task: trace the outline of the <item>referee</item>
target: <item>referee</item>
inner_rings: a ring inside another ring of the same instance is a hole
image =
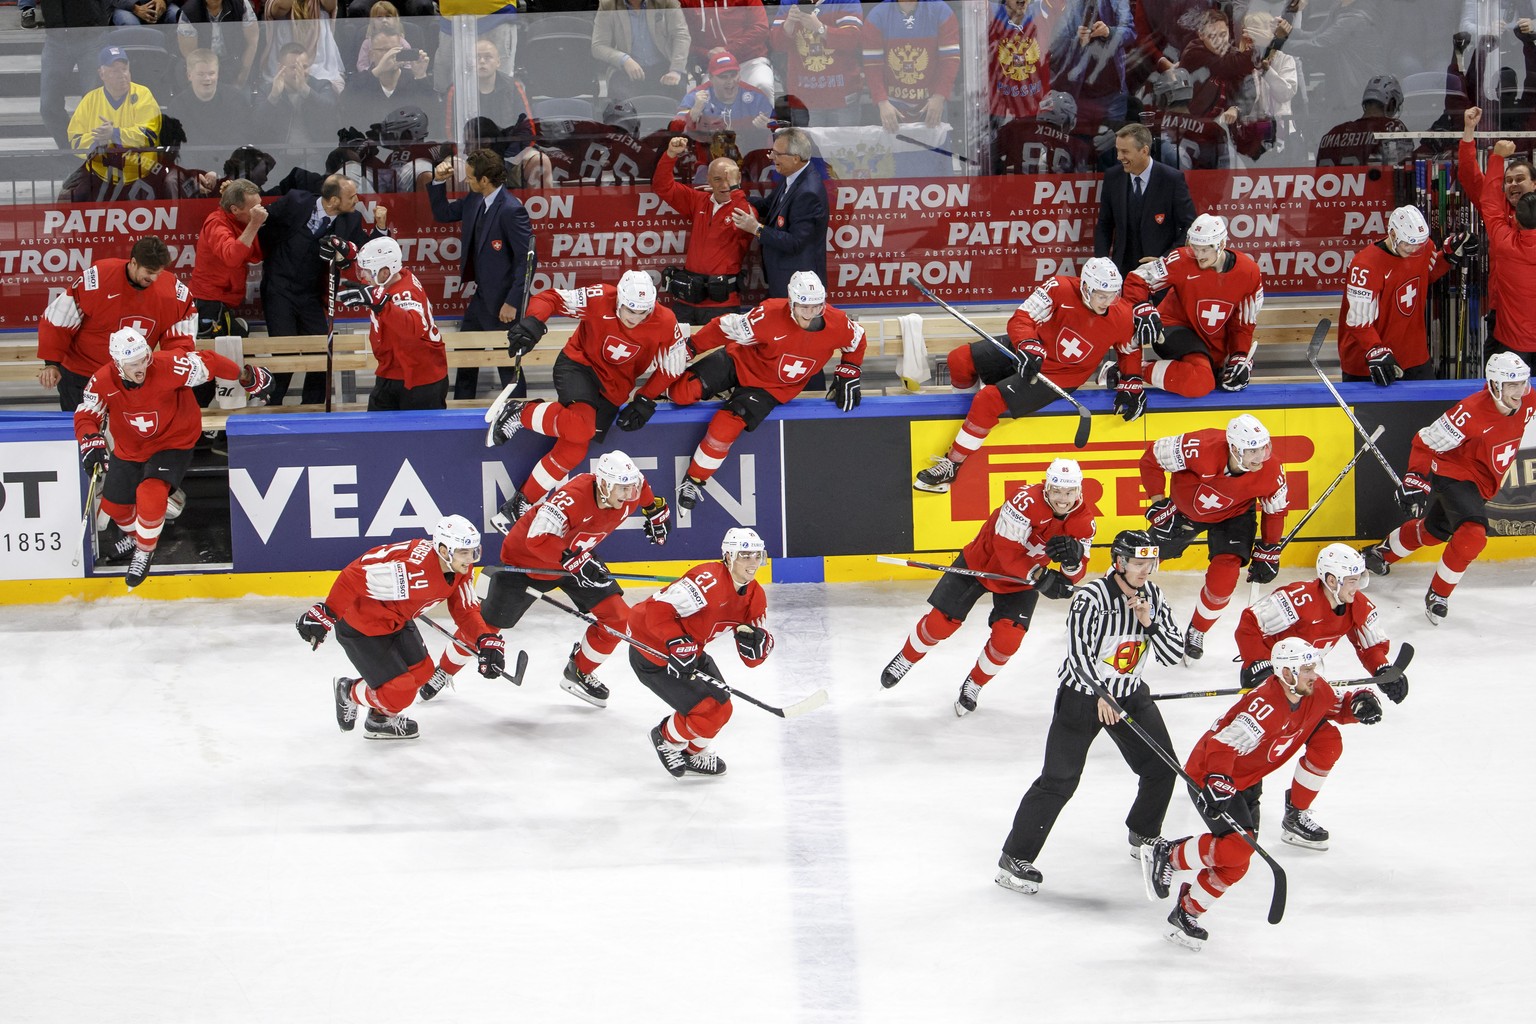
[[[1004,888],[1026,894],[1036,893],[1044,877],[1034,864],[1059,813],[1076,790],[1090,746],[1101,728],[1105,728],[1140,781],[1137,795],[1126,818],[1133,855],[1159,837],[1177,776],[1093,691],[1086,678],[1096,678],[1165,750],[1172,747],[1164,722],[1141,676],[1149,643],[1161,663],[1175,665],[1183,655],[1182,634],[1160,589],[1148,580],[1157,566],[1158,550],[1145,530],[1120,531],[1111,546],[1112,570],[1102,578],[1077,588],[1068,615],[1069,651],[1058,672],[1060,685],[1047,738],[1042,772],[1021,800],[1003,850],[995,882]]]

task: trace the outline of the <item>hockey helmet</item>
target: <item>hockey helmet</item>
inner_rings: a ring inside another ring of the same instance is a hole
[[[794,273],[789,281],[787,293],[792,305],[815,306],[823,305],[826,300],[826,293],[822,281],[814,272],[801,270]]]
[[[1121,292],[1123,281],[1121,273],[1112,261],[1105,257],[1094,257],[1084,262],[1080,274],[1080,288],[1083,301],[1091,304],[1091,294],[1095,292],[1108,292],[1118,296]]]
[[[1083,474],[1080,466],[1074,459],[1058,458],[1050,463],[1046,471],[1043,492],[1047,503],[1058,516],[1066,516],[1082,504],[1082,494]]]
[[[1155,560],[1159,559],[1159,548],[1147,530],[1123,530],[1116,535],[1111,546],[1111,555],[1114,562],[1136,558],[1149,558]]]
[[[136,327],[122,327],[109,337],[109,354],[120,373],[124,373],[127,367],[148,359],[151,355],[151,349],[145,336]]]
[[[630,457],[621,451],[615,450],[603,454],[595,462],[593,471],[597,481],[599,495],[611,501],[615,500],[620,503],[635,500],[639,497],[644,480],[643,475]]]
[[[1230,420],[1226,428],[1226,439],[1230,448],[1238,452],[1253,451],[1263,449],[1271,444],[1271,436],[1266,427],[1254,415],[1243,413]]]
[[[426,112],[417,106],[403,106],[390,112],[382,121],[371,124],[369,135],[384,145],[406,144],[420,142],[427,140],[429,129],[429,121]]]
[[[1422,245],[1430,239],[1430,228],[1422,212],[1414,206],[1406,205],[1394,209],[1388,220],[1388,230],[1397,243],[1418,246]]]
[[[451,561],[453,554],[460,551],[468,551],[472,553],[471,562],[478,562],[482,552],[480,532],[465,518],[458,515],[450,515],[440,520],[432,529],[432,538],[434,546],[441,553],[446,550],[445,559]]]
[[[648,273],[637,270],[629,270],[622,275],[618,284],[616,301],[619,308],[645,314],[649,314],[655,308],[657,296],[655,285]]]
[[[1293,678],[1299,676],[1303,669],[1310,668],[1319,673],[1323,666],[1323,655],[1318,649],[1300,637],[1288,637],[1279,641],[1272,649],[1269,660],[1278,676],[1281,669],[1289,669],[1293,674]]]
[[[1148,83],[1152,89],[1154,105],[1161,109],[1166,109],[1174,104],[1187,103],[1192,99],[1194,88],[1192,77],[1187,69],[1180,67],[1174,67],[1165,72],[1154,74],[1149,78]]]
[[[1207,213],[1197,216],[1190,226],[1187,233],[1187,241],[1190,246],[1220,247],[1225,245],[1228,239],[1228,231],[1225,219],[1217,215]]]
[[[1064,132],[1070,133],[1075,126],[1078,114],[1076,101],[1071,94],[1054,89],[1043,98],[1037,110],[1037,120],[1057,127]]]
[[[1512,352],[1498,352],[1488,358],[1485,368],[1485,377],[1489,392],[1501,409],[1508,413],[1513,412],[1523,397],[1526,389],[1518,389],[1521,395],[1513,403],[1505,404],[1504,389],[1507,384],[1528,384],[1530,377],[1530,369],[1521,357]]]
[[[641,120],[635,106],[629,100],[610,100],[605,108],[602,117],[602,122],[606,125],[617,128],[632,137],[638,138],[640,134]]]
[[[1391,75],[1376,75],[1367,82],[1361,98],[1362,106],[1369,103],[1377,103],[1381,105],[1386,116],[1395,117],[1401,108],[1404,98],[1401,86],[1397,78]]]
[[[1336,580],[1341,581],[1347,578],[1358,577],[1357,589],[1365,589],[1368,583],[1364,558],[1359,552],[1345,544],[1335,543],[1326,546],[1320,551],[1316,561],[1316,570],[1318,578],[1326,583],[1327,576],[1332,575]]]
[[[354,263],[360,268],[368,271],[372,274],[374,284],[382,287],[394,280],[400,274],[403,263],[403,255],[399,243],[391,237],[381,237],[369,241],[359,250]]]
[[[754,530],[744,527],[735,527],[726,531],[722,541],[722,558],[728,560],[734,555],[748,553],[766,553],[766,546],[762,539]]]

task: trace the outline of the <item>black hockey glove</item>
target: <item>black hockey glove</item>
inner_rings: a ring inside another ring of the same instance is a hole
[[[319,252],[321,259],[332,263],[339,269],[344,270],[352,266],[357,252],[357,245],[332,234],[322,238],[319,243]]]
[[[1150,505],[1145,513],[1155,539],[1161,541],[1172,541],[1189,532],[1192,522],[1176,508],[1171,498],[1165,497]]]
[[[1350,709],[1355,718],[1362,724],[1367,725],[1377,724],[1381,721],[1383,713],[1382,705],[1375,693],[1369,690],[1356,691],[1351,700]]]
[[[1250,583],[1265,584],[1273,582],[1278,574],[1281,545],[1259,542],[1254,545],[1252,557],[1245,580]]]
[[[478,672],[485,678],[497,678],[504,672],[506,646],[503,637],[497,633],[481,634],[477,641]]]
[[[1116,384],[1113,405],[1114,411],[1129,423],[1144,414],[1147,404],[1146,387],[1144,378],[1134,375],[1128,375],[1120,378]]]
[[[1218,819],[1229,810],[1237,796],[1237,791],[1233,780],[1228,776],[1217,774],[1207,776],[1204,786],[1196,792],[1196,803],[1203,814],[1212,819]]]
[[[92,473],[97,469],[106,467],[108,460],[108,447],[104,435],[98,432],[93,432],[85,435],[79,442],[82,467],[86,473]]]
[[[666,645],[667,673],[679,679],[691,678],[698,659],[701,647],[697,640],[687,635],[683,635],[669,640]]]
[[[341,305],[348,308],[367,308],[377,314],[389,300],[389,295],[381,287],[365,285],[359,282],[347,281],[337,290],[336,299]]]
[[[616,418],[616,423],[622,431],[629,432],[640,429],[645,426],[656,410],[657,406],[655,401],[642,395],[636,395],[625,407],[620,410]]]
[[[1371,381],[1378,386],[1386,387],[1402,377],[1402,371],[1391,349],[1385,346],[1378,346],[1369,350],[1366,355],[1368,371]]]
[[[1020,359],[1018,374],[1027,383],[1033,383],[1039,375],[1046,354],[1046,350],[1041,340],[1034,338],[1026,338],[1016,343],[1015,347]]]
[[[1401,704],[1406,697],[1410,685],[1405,674],[1396,679],[1377,684],[1383,693],[1395,704]],[[1374,673],[1378,675],[1393,670],[1392,666],[1383,666]]]
[[[334,615],[324,602],[318,602],[299,617],[295,624],[298,633],[304,641],[311,644],[312,650],[317,648],[326,638],[334,625]]]
[[[582,587],[601,588],[612,584],[613,580],[604,563],[586,551],[575,553],[568,551],[562,554],[562,567],[573,575],[577,584]]]
[[[1056,600],[1070,598],[1076,589],[1064,574],[1054,569],[1046,569],[1037,576],[1034,583],[1035,590],[1048,599]]]
[[[668,536],[672,512],[666,500],[658,496],[652,502],[641,510],[645,520],[642,527],[644,533],[650,542],[657,545],[664,545]]]
[[[1234,353],[1226,361],[1219,384],[1221,389],[1228,392],[1238,392],[1246,388],[1250,382],[1252,366],[1252,360],[1249,355]]]
[[[534,316],[524,316],[510,327],[507,332],[509,355],[516,356],[525,354],[533,348],[548,330],[546,324]]]
[[[841,412],[848,412],[859,406],[861,399],[861,368],[856,365],[841,362],[833,373],[832,383],[826,396],[827,400],[834,401]]]
[[[1411,519],[1419,519],[1423,517],[1428,508],[1430,495],[1430,483],[1417,472],[1409,472],[1402,477],[1402,482],[1395,494],[1395,499],[1401,510]]]
[[[1133,341],[1136,347],[1154,345],[1162,339],[1163,327],[1157,307],[1150,302],[1143,302],[1133,307]]]
[[[753,625],[741,625],[736,628],[735,636],[738,652],[743,661],[755,666],[766,658],[774,646],[774,640],[771,634],[760,627]]]
[[[1481,243],[1477,235],[1464,232],[1447,235],[1442,247],[1442,253],[1448,264],[1454,268],[1462,268],[1468,259],[1476,256],[1481,251]]]
[[[1243,666],[1240,673],[1240,685],[1245,691],[1257,687],[1273,676],[1273,669],[1270,660],[1259,660]]]
[[[1065,534],[1059,534],[1048,539],[1045,545],[1045,553],[1050,560],[1059,563],[1064,569],[1073,570],[1082,564],[1083,550],[1081,540]]]

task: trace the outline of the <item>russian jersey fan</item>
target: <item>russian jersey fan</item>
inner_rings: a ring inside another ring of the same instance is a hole
[[[1242,566],[1249,565],[1248,582],[1267,584],[1277,577],[1288,495],[1284,467],[1274,451],[1268,429],[1250,413],[1234,417],[1225,429],[1206,429],[1160,438],[1147,448],[1140,460],[1141,483],[1149,504],[1145,513],[1164,558],[1176,558],[1202,533],[1206,533],[1210,562],[1185,641],[1185,656],[1192,661],[1202,657],[1205,635],[1232,598]],[[1254,507],[1258,507],[1262,526],[1255,522]]]
[[[367,242],[358,252],[354,262],[362,282],[345,282],[337,291],[337,301],[350,308],[367,308],[370,319],[370,347],[377,361],[375,383],[368,400],[367,411],[445,409],[448,385],[446,350],[425,288],[412,272],[404,269],[401,246],[391,237],[380,237]]]
[[[125,581],[133,589],[147,576],[167,514],[168,502],[189,467],[194,447],[202,433],[201,411],[191,389],[216,378],[242,381],[248,392],[259,397],[271,383],[271,375],[259,367],[241,367],[213,351],[152,351],[144,335],[131,326],[116,330],[109,342],[110,361],[88,379],[73,420],[84,469],[90,474],[106,466],[100,510],[116,524],[120,532],[105,542],[101,550],[111,558],[133,553]],[[113,447],[110,457],[105,431],[109,429]]]
[[[1227,393],[1241,391],[1250,383],[1254,331],[1263,302],[1262,276],[1251,256],[1228,249],[1227,221],[1218,216],[1203,213],[1190,225],[1185,245],[1132,271],[1126,286],[1127,297],[1135,301],[1136,330],[1130,351],[1135,354],[1143,344],[1151,347],[1153,359],[1144,359],[1137,374],[1150,387],[1187,397],[1203,397],[1218,386]],[[1155,307],[1146,297],[1166,289],[1167,293]]]
[[[932,608],[914,625],[902,649],[882,671],[881,686],[892,688],[937,645],[957,631],[979,598],[991,595],[990,635],[974,666],[963,681],[953,709],[960,717],[975,710],[981,689],[998,674],[1018,650],[1029,627],[1039,597],[1068,599],[1086,571],[1086,559],[1095,531],[1093,509],[1083,500],[1081,467],[1071,459],[1056,459],[1048,466],[1044,481],[1018,490],[991,515],[953,562],[953,571],[944,573],[927,600]]]
[[[1324,546],[1316,561],[1316,578],[1279,587],[1242,612],[1236,634],[1239,653],[1241,685],[1253,689],[1272,674],[1271,653],[1275,644],[1289,637],[1300,637],[1325,654],[1347,636],[1366,670],[1378,675],[1388,670],[1389,639],[1377,608],[1363,592],[1369,580],[1363,555],[1343,543]],[[1395,703],[1401,703],[1409,690],[1406,675],[1383,683],[1380,688]]]
[[[513,523],[499,551],[504,568],[492,575],[484,608],[485,619],[499,629],[513,628],[540,594],[560,588],[582,612],[591,613],[602,625],[591,625],[573,648],[560,685],[568,692],[596,706],[605,708],[610,690],[593,675],[619,642],[604,626],[623,634],[630,609],[604,563],[595,556],[595,548],[636,511],[644,512],[644,533],[653,544],[665,544],[672,512],[663,498],[655,497],[637,466],[624,452],[609,451],[597,459],[592,472],[579,474],[553,492],[532,512]]]
[[[1390,75],[1376,75],[1368,81],[1361,98],[1361,117],[1336,125],[1324,134],[1318,144],[1317,163],[1318,167],[1382,165],[1395,166],[1408,159],[1414,145],[1406,136],[1410,129],[1397,117],[1404,99],[1398,79]],[[1383,134],[1399,134],[1397,138],[1379,138]]]
[[[1485,387],[1453,407],[1414,435],[1408,468],[1395,498],[1408,519],[1382,542],[1363,551],[1368,570],[1377,575],[1388,575],[1391,565],[1422,547],[1443,545],[1447,547],[1425,595],[1425,611],[1431,624],[1438,625],[1448,615],[1448,599],[1470,565],[1486,545],[1487,525],[1486,502],[1498,492],[1503,478],[1520,450],[1521,439],[1536,414],[1536,394],[1531,390],[1529,366],[1513,351],[1490,355],[1485,368]]]
[[[1294,804],[1309,805],[1343,750],[1338,724],[1375,724],[1382,718],[1382,705],[1370,688],[1336,693],[1321,676],[1322,654],[1298,636],[1277,643],[1271,657],[1274,674],[1230,708],[1197,743],[1186,763],[1185,772],[1201,786],[1194,793],[1195,804],[1210,831],[1196,837],[1158,841],[1142,851],[1143,872],[1149,898],[1167,898],[1176,872],[1197,871],[1194,883],[1183,882],[1169,920],[1167,939],[1197,951],[1209,937],[1198,918],[1247,873],[1252,850],[1238,832],[1257,832],[1263,778],[1290,760],[1305,741],[1309,756],[1298,766],[1286,798],[1286,834],[1317,829],[1309,813]]]
[[[647,273],[631,270],[623,273],[617,286],[602,283],[575,290],[549,289],[531,297],[526,314],[508,330],[509,352],[515,356],[529,351],[545,333],[548,319],[559,314],[579,321],[576,329],[556,359],[553,376],[557,399],[526,401],[512,398],[519,381],[510,382],[485,414],[487,447],[507,442],[521,427],[556,440],[549,452],[537,463],[525,483],[502,507],[500,515],[513,522],[578,467],[594,440],[601,442],[616,419],[621,431],[639,430],[655,411],[655,400],[682,372],[690,357],[684,334],[671,310],[657,304],[656,288]],[[635,395],[637,382],[648,373],[648,379]]]
[[[667,393],[675,404],[690,404],[730,391],[722,408],[714,414],[678,488],[678,505],[691,510],[703,499],[706,483],[722,464],[742,431],[754,431],[773,409],[797,396],[836,354],[840,359],[827,397],[846,413],[857,407],[861,399],[861,364],[867,347],[863,328],[844,313],[827,304],[823,283],[813,271],[798,271],[790,277],[787,299],[768,299],[745,314],[729,314],[712,321],[692,337],[696,349],[709,354],[693,363]]]
[[[994,145],[1000,173],[1037,174],[1067,174],[1094,170],[1092,147],[1082,138],[1072,134],[1077,120],[1077,104],[1069,93],[1054,89],[1041,99],[1037,112],[1012,119],[998,129]]]
[[[483,619],[475,591],[474,568],[481,555],[481,535],[464,516],[450,515],[437,522],[430,537],[377,546],[345,566],[324,599],[299,616],[295,626],[301,638],[316,649],[332,631],[360,676],[334,679],[336,722],[343,732],[354,729],[359,708],[367,707],[363,733],[370,739],[415,739],[419,733],[417,723],[401,714],[438,672],[448,676],[469,660],[451,647],[435,662],[428,652],[414,620],[445,600],[456,626],[455,637],[474,653],[481,675],[495,679],[505,668],[505,640]]]
[[[629,634],[637,643],[665,656],[659,659],[632,645],[629,664],[640,681],[674,710],[649,732],[651,741],[664,768],[674,777],[724,775],[727,767],[711,745],[733,714],[729,691],[717,684],[724,677],[705,647],[718,636],[731,634],[742,662],[752,669],[762,664],[774,647],[774,637],[765,629],[767,596],[754,578],[766,559],[764,542],[753,530],[737,527],[724,533],[721,559],[696,565],[656,594],[637,604],[630,612]]]
[[[1085,261],[1080,278],[1061,274],[1044,282],[1020,305],[1008,322],[1006,343],[978,341],[952,349],[947,358],[952,386],[963,390],[982,384],[972,401],[965,420],[946,454],[933,459],[935,465],[916,474],[914,489],[938,493],[948,492],[963,462],[980,448],[991,430],[1005,415],[1016,418],[1034,413],[1060,396],[1038,377],[1047,376],[1058,388],[1070,392],[1085,383],[1094,373],[1107,350],[1128,340],[1132,331],[1132,308],[1121,296],[1122,277],[1110,259],[1099,257]],[[1128,369],[1132,362],[1128,356],[1122,360]]]
[[[1033,895],[1044,879],[1035,863],[1059,814],[1076,791],[1091,745],[1101,730],[1107,732],[1139,783],[1125,821],[1133,856],[1159,837],[1177,776],[1171,768],[1117,712],[1123,708],[1164,751],[1172,746],[1163,719],[1142,677],[1151,653],[1163,665],[1175,664],[1181,653],[1180,633],[1164,594],[1150,579],[1157,566],[1159,550],[1145,531],[1119,532],[1111,547],[1111,569],[1106,575],[1076,589],[1067,617],[1068,653],[1058,670],[1058,686],[1040,774],[1020,801],[1000,858],[995,883],[1010,891]],[[1108,691],[1115,703],[1099,698],[1095,686]]]

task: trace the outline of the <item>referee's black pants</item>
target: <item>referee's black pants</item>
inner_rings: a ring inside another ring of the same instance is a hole
[[[1106,730],[1126,762],[1139,778],[1137,795],[1126,818],[1127,828],[1143,836],[1159,837],[1177,776],[1123,720],[1107,727],[1098,720],[1097,698],[1063,685],[1058,690],[1052,721],[1047,736],[1042,772],[1022,798],[1003,849],[1008,856],[1031,861],[1036,860],[1057,817],[1077,788],[1090,746],[1101,729]],[[1129,696],[1118,702],[1165,751],[1171,751],[1171,743],[1163,720],[1146,684],[1142,684]]]

